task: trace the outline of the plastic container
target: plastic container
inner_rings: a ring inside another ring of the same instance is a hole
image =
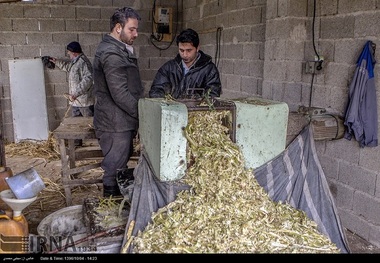
[[[0,166],[0,192],[4,190],[10,189],[9,186],[6,181],[5,178],[13,176],[13,174],[12,170],[8,167],[4,167]],[[0,210],[8,210],[10,209],[8,205],[1,199],[0,200]]]
[[[58,251],[57,253],[99,253],[103,254],[110,253],[112,254],[119,253],[121,249],[122,238],[110,243],[107,237],[92,238],[91,240],[80,242],[81,241],[90,236],[90,231],[86,225],[83,214],[83,205],[76,205],[74,206],[70,206],[59,210],[45,217],[40,223],[37,228],[37,232],[39,236],[44,236],[48,240],[62,240],[60,244],[65,244],[75,242],[79,242],[74,246]],[[56,242],[48,242],[46,249],[50,252],[56,249]]]
[[[37,231],[40,236],[50,237],[51,236],[57,236],[66,237],[86,233],[87,229],[83,221],[83,209],[82,205],[76,205],[63,208],[55,212],[50,214],[41,221],[37,228]]]
[[[11,169],[7,167],[4,167],[0,166],[0,191],[2,191],[8,189],[9,189],[9,187],[5,180],[5,178],[13,176],[13,173]]]
[[[37,199],[37,196],[31,198],[25,199],[20,199],[16,198],[12,190],[8,189],[0,192],[0,198],[10,207],[13,212],[13,219],[14,219],[22,214],[22,210],[28,206],[32,203]]]
[[[53,251],[57,249],[56,242],[51,242],[51,240],[62,240],[60,244],[64,245],[68,243],[76,242],[81,239],[87,236],[87,229],[84,224],[83,217],[83,210],[82,205],[76,205],[63,208],[55,212],[50,214],[41,221],[37,228],[37,232],[39,236],[47,237],[46,238],[48,241],[46,248],[49,252]],[[69,247],[56,253],[64,253],[87,252],[79,249],[80,248],[88,248],[88,242],[83,242],[74,247]]]
[[[12,254],[17,253],[29,253],[29,245],[27,237],[29,236],[28,223],[23,215],[18,216],[16,219],[12,219],[12,212],[8,211],[4,212],[0,214],[0,234],[2,237],[2,241],[0,249],[0,254],[4,253],[8,253]]]

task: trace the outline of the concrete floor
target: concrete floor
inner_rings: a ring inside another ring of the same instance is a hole
[[[346,238],[350,249],[350,253],[353,254],[360,254],[364,253],[369,254],[380,254],[380,248],[377,247],[355,234],[350,231],[346,230]]]
[[[346,237],[351,254],[380,254],[380,248],[370,243],[359,236],[358,235],[347,230],[346,233]],[[10,155],[7,159],[7,163],[9,167],[11,167],[14,174],[18,172],[22,171],[36,164],[36,159],[29,157],[25,157],[13,156],[11,159]],[[55,161],[47,163],[46,165],[37,165],[36,169],[38,169],[39,174],[46,177],[51,176],[55,174],[59,175],[60,167],[60,161]]]

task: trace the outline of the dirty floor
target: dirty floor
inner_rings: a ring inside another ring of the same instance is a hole
[[[23,211],[29,225],[29,233],[38,235],[37,228],[42,219],[54,212],[58,210],[66,207],[64,192],[63,188],[60,182],[60,176],[61,164],[60,160],[48,161],[40,158],[36,158],[21,156],[6,156],[6,164],[12,171],[14,175],[31,167],[34,167],[40,176],[46,183],[47,187],[40,194],[37,200]],[[349,231],[346,231],[347,243],[348,241],[351,253],[368,253],[375,254],[380,253],[380,249],[362,239],[360,236]],[[86,198],[97,197],[101,197],[102,191],[101,186],[94,184],[95,185],[79,186],[72,190],[73,205],[82,205]],[[96,178],[101,176],[101,172],[100,167],[89,171],[88,173],[82,176],[91,176],[91,178]]]

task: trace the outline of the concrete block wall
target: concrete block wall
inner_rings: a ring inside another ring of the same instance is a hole
[[[139,28],[140,35],[135,46],[137,53],[143,53],[148,50],[151,27],[151,14],[152,4],[150,0],[68,0],[35,0],[31,2],[0,3],[0,81],[3,119],[4,139],[9,142],[14,141],[11,105],[8,60],[13,59],[22,59],[39,58],[46,55],[57,57],[67,57],[66,46],[70,41],[79,41],[85,54],[92,60],[97,46],[104,35],[110,32],[109,24],[110,18],[115,9],[124,6],[129,6],[138,10],[142,18]],[[67,74],[57,69],[45,69],[45,85],[47,100],[49,130],[53,131],[60,123],[68,108],[67,99],[62,95],[68,91]],[[150,82],[149,71],[143,70],[143,77],[148,76]]]
[[[287,143],[293,139],[307,122],[294,113],[301,106],[324,107],[328,112],[343,116],[347,100],[348,87],[354,73],[356,61],[366,41],[371,40],[379,44],[379,35],[380,0],[204,0],[169,1],[158,0],[156,4],[173,8],[174,34],[187,27],[191,27],[199,32],[201,39],[201,49],[213,57],[221,73],[224,98],[236,98],[254,96],[287,102],[292,113],[289,119]],[[152,30],[152,0],[36,0],[32,3],[25,2],[6,4],[0,2],[0,73],[1,99],[5,139],[13,141],[13,134],[8,65],[8,60],[16,58],[31,58],[47,55],[65,56],[65,45],[72,40],[80,41],[86,54],[92,59],[97,45],[104,34],[108,33],[109,17],[116,7],[129,6],[136,8],[142,16],[137,40],[135,46],[139,56],[139,62],[143,84],[147,93],[158,67],[177,54],[177,45],[168,42],[152,43],[150,37]],[[343,139],[332,141],[317,141],[316,145],[319,157],[337,205],[343,226],[372,243],[380,247],[380,157],[379,148],[359,148],[357,141]],[[49,118],[49,127],[52,131],[57,127],[67,108],[67,102],[61,95],[67,91],[66,75],[57,70],[45,70]],[[315,58],[313,36],[316,50],[324,58],[323,69],[313,76],[305,73],[304,63]],[[375,72],[377,89],[379,89],[379,69],[376,65]]]
[[[304,61],[312,60],[315,55],[312,40],[313,15],[314,1],[281,1],[286,4],[287,18],[282,23],[288,23],[287,30],[288,34],[282,37],[281,41],[303,43],[305,49],[300,49],[300,56],[288,56],[281,62],[287,65],[295,64],[299,71],[290,71],[288,66],[284,77],[273,79],[273,75],[281,75],[277,73],[267,77],[266,72],[283,72],[283,67],[276,63],[275,56],[266,57],[265,62],[263,90],[268,91],[264,96],[273,97],[288,103],[295,112],[300,105],[325,108],[328,112],[344,116],[348,98],[348,89],[353,77],[357,60],[367,40],[371,40],[375,43],[379,42],[378,29],[374,22],[380,15],[380,6],[378,1],[315,1],[316,14],[314,34],[316,49],[320,56],[324,56],[323,70],[316,75],[306,74],[303,66]],[[369,148],[360,148],[357,141],[343,139],[334,141],[320,141],[316,142],[318,153],[338,208],[340,217],[344,226],[375,245],[380,246],[380,184],[379,147]],[[281,15],[267,16],[267,23],[274,24],[283,19]],[[278,38],[276,31],[272,34],[267,30],[266,38]],[[268,49],[266,44],[266,54],[271,54],[274,49]],[[298,92],[290,91],[290,87],[298,87]],[[376,86],[379,93],[379,80],[376,76]],[[379,68],[375,68],[375,76],[380,73]],[[282,87],[284,91],[275,88]],[[299,19],[300,16],[307,19]]]
[[[379,44],[379,28],[376,23],[380,16],[380,1],[364,0],[318,0],[240,1],[236,0],[220,1],[194,1],[184,1],[184,27],[192,27],[201,32],[202,39],[209,39],[208,43],[203,43],[203,48],[212,55],[217,46],[215,42],[215,30],[219,27],[223,28],[221,39],[221,52],[219,66],[222,76],[224,97],[231,98],[250,96],[259,96],[288,103],[290,111],[287,143],[291,141],[308,122],[305,118],[298,115],[297,111],[300,106],[325,108],[328,113],[344,116],[348,93],[348,87],[352,79],[358,58],[366,41],[371,40]],[[340,139],[329,141],[316,141],[317,151],[336,203],[343,226],[375,245],[380,247],[380,148],[360,148],[355,140]],[[305,73],[305,62],[314,60],[316,53],[324,58],[322,70],[314,75]],[[375,75],[379,75],[379,68],[375,67]],[[376,87],[380,86],[378,77],[376,77]]]
[[[256,95],[261,96],[262,90],[264,55],[266,1],[239,1],[233,0],[227,1],[183,1],[184,23],[183,28],[190,27],[194,29],[199,33],[201,40],[201,49],[213,57],[215,63],[217,64],[221,74],[223,89],[222,97],[229,98],[238,98]]]

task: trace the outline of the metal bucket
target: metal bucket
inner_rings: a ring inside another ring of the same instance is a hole
[[[28,199],[37,196],[45,187],[45,185],[38,174],[34,168],[30,168],[11,177],[4,178],[17,199]]]

